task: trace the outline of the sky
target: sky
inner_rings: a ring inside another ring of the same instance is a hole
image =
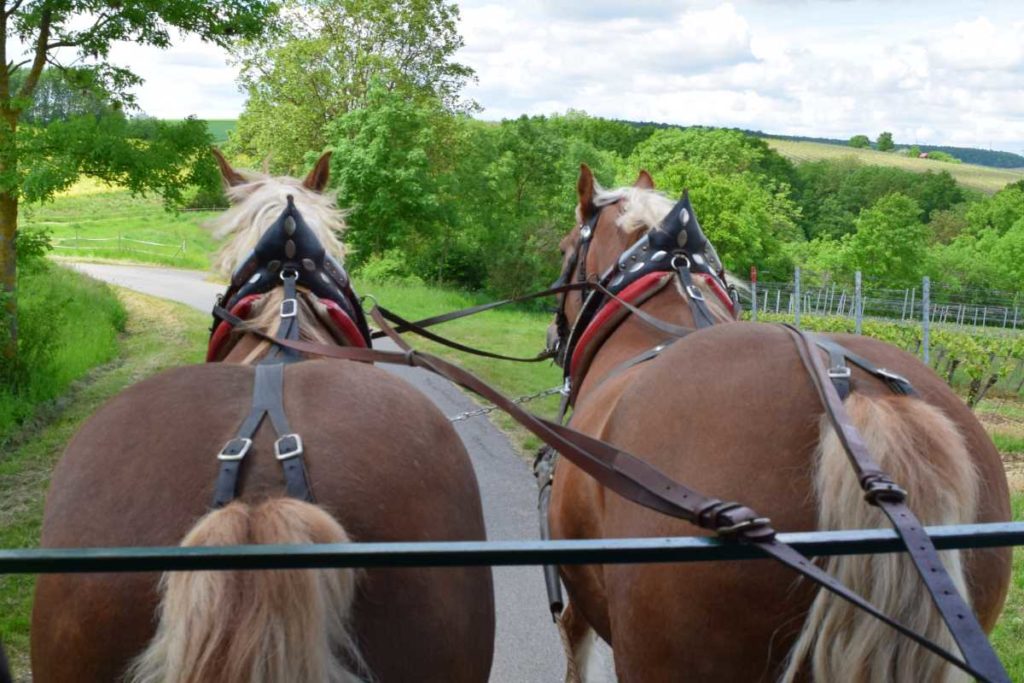
[[[874,140],[880,131],[891,130],[897,143],[941,144],[989,148],[1024,153],[1024,12],[1019,1],[995,2],[872,2],[795,0],[671,1],[460,0],[460,30],[466,43],[455,59],[474,68],[478,79],[465,92],[482,106],[481,118],[493,120],[525,114],[563,113],[570,108],[605,117],[679,124],[739,127],[779,134],[844,138],[864,133]],[[137,93],[142,110],[157,117],[237,118],[245,102],[235,83],[236,72],[220,49],[186,38],[165,51],[120,44],[112,53],[113,60],[130,66],[147,80]]]

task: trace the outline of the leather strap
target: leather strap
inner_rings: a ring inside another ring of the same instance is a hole
[[[708,307],[701,291],[694,285],[688,258],[681,258],[675,266],[675,270],[679,277],[687,294],[686,298],[695,324],[698,329],[714,326],[715,321]]]
[[[1008,675],[991,646],[972,609],[960,594],[938,556],[934,546],[921,523],[905,503],[906,495],[881,469],[871,456],[845,410],[842,401],[811,342],[799,329],[787,324],[785,328],[791,336],[823,404],[826,413],[855,470],[868,502],[882,509],[906,545],[908,552],[934,603],[970,667],[978,677],[990,681],[1010,681]]]
[[[228,442],[218,455],[219,467],[212,504],[213,508],[220,508],[231,502],[237,495],[237,483],[242,463],[251,447],[252,440],[265,416],[269,416],[273,427],[279,437],[275,443],[275,455],[282,465],[288,495],[309,502],[315,502],[301,455],[303,452],[301,438],[292,432],[283,409],[283,363],[264,363],[255,366],[255,375],[252,406],[249,414],[237,431],[237,436]]]
[[[413,350],[390,326],[375,308],[371,313],[374,320],[403,351],[396,352],[333,346],[309,342],[278,339],[254,329],[251,333],[304,353],[341,359],[402,364],[422,368],[446,378],[492,402],[602,485],[628,500],[648,508],[713,531],[725,538],[748,543],[820,586],[872,615],[925,648],[977,678],[1003,683],[1008,677],[985,673],[884,613],[847,588],[808,559],[777,539],[768,519],[740,504],[707,497],[670,478],[644,461],[612,445],[530,413],[471,373],[440,358]]]

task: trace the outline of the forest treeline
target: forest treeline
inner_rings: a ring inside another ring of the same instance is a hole
[[[492,123],[449,111],[438,102],[415,102],[383,88],[371,92],[365,105],[346,113],[324,126],[327,146],[333,149],[332,180],[342,206],[351,208],[347,241],[352,265],[378,277],[422,279],[511,295],[548,284],[559,272],[558,241],[572,226],[579,163],[588,164],[606,187],[630,184],[640,169],[651,171],[658,188],[673,196],[688,188],[701,221],[729,268],[742,276],[754,264],[770,279],[788,279],[795,265],[836,278],[850,277],[855,270],[896,287],[917,282],[923,274],[952,288],[1024,289],[1024,181],[988,197],[959,186],[947,171],[916,173],[888,167],[862,165],[854,159],[793,164],[757,138],[735,130],[638,126],[570,112],[564,115],[526,117]]]

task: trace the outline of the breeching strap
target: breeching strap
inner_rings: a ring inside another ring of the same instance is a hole
[[[844,448],[865,493],[865,499],[882,510],[906,545],[907,550],[932,599],[968,664],[978,677],[988,681],[1009,682],[1009,677],[970,607],[961,595],[942,563],[930,538],[919,520],[905,503],[906,493],[893,482],[874,460],[854,426],[833,383],[829,378],[820,357],[805,334],[788,323],[785,328],[792,338],[824,407],[827,416]]]
[[[308,354],[347,360],[399,364],[422,368],[447,379],[492,402],[604,486],[632,502],[712,531],[723,537],[750,544],[816,584],[865,611],[925,648],[978,679],[995,683],[1010,682],[996,659],[996,668],[985,667],[984,672],[972,662],[966,662],[922,635],[882,612],[791,547],[777,540],[770,521],[743,505],[705,496],[672,479],[650,464],[612,445],[530,413],[471,373],[440,358],[414,350],[397,333],[375,308],[371,312],[374,321],[403,351],[397,352],[333,346],[311,342],[281,339],[257,330],[247,331],[277,344]],[[233,325],[243,322],[222,308],[215,306],[214,313]],[[409,323],[395,316],[404,326]]]

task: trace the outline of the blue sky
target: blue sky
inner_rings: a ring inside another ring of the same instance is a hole
[[[990,147],[1024,154],[1024,13],[1021,2],[872,2],[792,0],[666,2],[527,0],[523,2],[461,0],[461,29],[466,45],[457,58],[477,70],[477,81],[466,92],[483,107],[482,118],[495,119],[523,114],[551,114],[572,108],[607,117],[758,129],[774,133],[845,138],[862,132],[874,139],[881,130],[891,130],[898,142]],[[125,45],[114,51],[114,58],[133,65],[148,81],[139,91],[139,103],[148,114],[165,117],[235,118],[245,101],[234,85],[235,72],[218,49],[186,39],[164,53]]]

